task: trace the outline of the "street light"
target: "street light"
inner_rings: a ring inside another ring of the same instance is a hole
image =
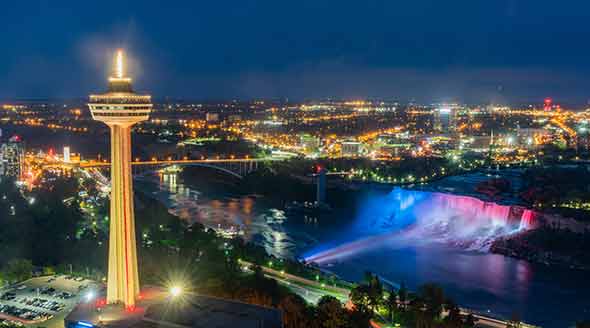
[[[93,291],[89,291],[85,296],[86,302],[88,302],[88,303],[92,301],[95,297],[95,293]]]
[[[182,294],[182,288],[179,286],[172,286],[170,289],[170,295],[174,298],[176,298]]]

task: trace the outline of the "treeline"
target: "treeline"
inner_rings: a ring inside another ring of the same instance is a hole
[[[105,236],[79,230],[84,218],[75,199],[78,191],[78,184],[77,179],[49,176],[47,182],[40,187],[23,195],[16,186],[14,180],[3,178],[0,182],[0,235],[0,267],[3,272],[10,271],[10,263],[16,259],[24,259],[40,272],[44,270],[51,271],[62,271],[73,268],[88,271],[92,268],[102,271],[104,267],[104,261],[106,253]],[[3,278],[9,282],[17,278],[8,274]],[[71,202],[66,201],[71,198]]]
[[[523,259],[533,262],[547,264],[556,265],[569,268],[576,268],[586,270],[590,270],[590,255],[586,250],[590,248],[590,232],[582,233],[577,233],[566,230],[547,227],[543,227],[539,229],[530,230],[506,236],[498,239],[493,242],[490,249],[491,252]]]
[[[521,198],[530,205],[538,207],[545,211],[557,212],[565,216],[572,217],[582,220],[588,220],[588,210],[576,209],[577,205],[587,204],[590,200],[590,193],[588,187],[590,184],[590,174],[585,165],[570,166],[566,167],[555,165],[556,166],[530,168],[525,171],[522,178],[524,183],[520,194]],[[569,204],[570,207],[563,207]]]

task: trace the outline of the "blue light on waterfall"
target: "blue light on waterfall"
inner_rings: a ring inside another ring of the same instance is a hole
[[[345,234],[338,246],[324,244],[305,254],[305,261],[322,263],[340,259],[373,248],[396,244],[399,246],[429,243],[444,243],[471,250],[487,250],[494,239],[529,227],[534,222],[534,213],[529,210],[487,202],[468,196],[396,188],[386,196],[375,197],[367,201],[349,232]]]

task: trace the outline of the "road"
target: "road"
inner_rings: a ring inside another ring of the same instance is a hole
[[[290,274],[267,267],[262,266],[263,273],[266,277],[274,279],[278,282],[286,286],[294,292],[302,297],[308,302],[312,304],[317,304],[317,302],[322,296],[329,295],[335,297],[343,303],[347,303],[349,299],[350,290],[343,288],[325,285],[316,281],[311,280]],[[474,316],[478,321],[475,327],[482,328],[505,328],[509,322],[473,313]],[[253,264],[245,261],[239,261],[243,266],[248,268],[250,272]],[[372,321],[371,323],[373,327],[390,327],[386,325]],[[521,328],[538,328],[538,327],[522,323]],[[473,312],[466,309],[462,309],[462,314],[467,315]]]
[[[335,297],[345,304],[348,300],[350,290],[343,288],[326,285],[319,282],[304,278],[263,266],[262,269],[265,276],[269,278],[274,279],[278,282],[286,286],[297,294],[304,298],[308,302],[315,305],[322,296],[329,295]],[[251,262],[243,261],[239,261],[243,267],[250,271],[253,266]]]

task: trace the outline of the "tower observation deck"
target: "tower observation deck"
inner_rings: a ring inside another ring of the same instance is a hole
[[[123,303],[127,309],[134,309],[136,299],[139,294],[139,284],[135,232],[131,162],[131,129],[132,125],[148,119],[152,109],[151,96],[137,94],[133,91],[131,78],[125,76],[123,54],[122,50],[117,50],[115,57],[115,67],[113,76],[109,78],[108,91],[102,94],[90,95],[88,105],[94,120],[101,121],[110,127],[111,147],[111,181],[109,251],[107,285],[107,303]]]

